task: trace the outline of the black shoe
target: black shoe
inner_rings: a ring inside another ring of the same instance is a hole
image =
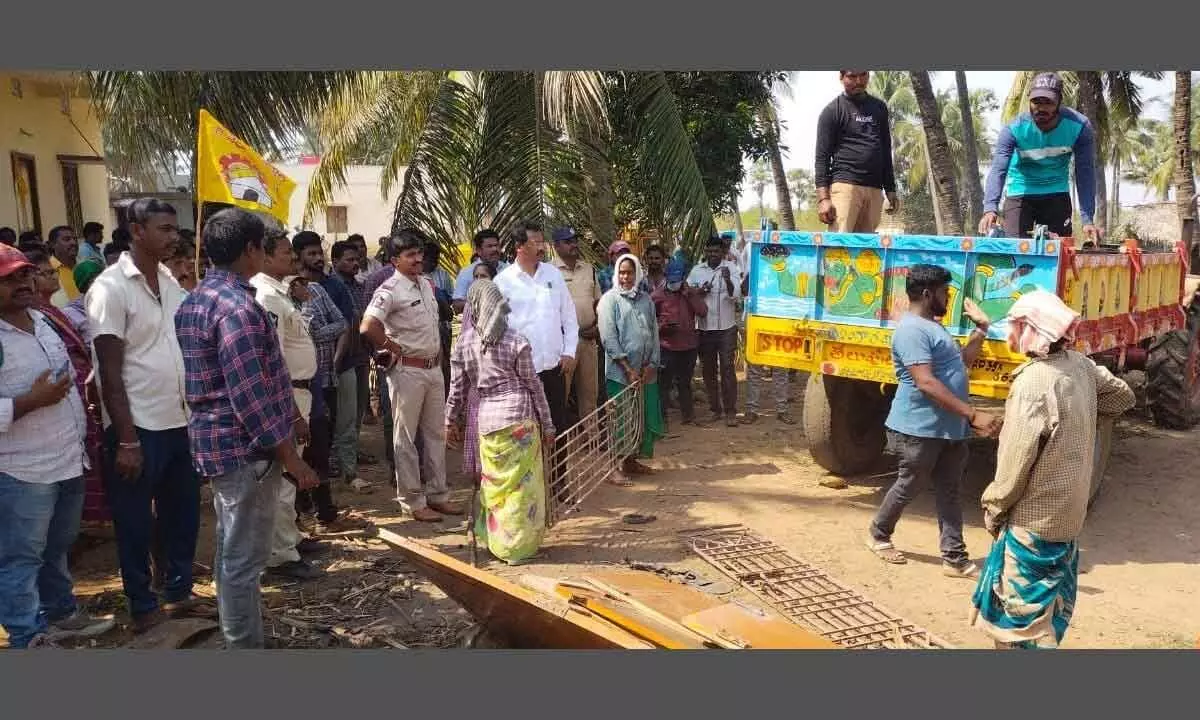
[[[280,579],[301,580],[310,580],[324,576],[325,572],[302,558],[298,561],[292,561],[267,569],[267,574]]]
[[[315,554],[328,549],[329,544],[315,538],[307,537],[301,540],[296,546],[296,550],[302,555]]]

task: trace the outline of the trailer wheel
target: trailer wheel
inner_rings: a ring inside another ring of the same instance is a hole
[[[1147,403],[1157,425],[1170,429],[1185,430],[1195,425],[1200,418],[1200,331],[1196,308],[1190,308],[1188,329],[1173,331],[1155,339],[1151,345],[1146,367],[1147,381]]]
[[[886,443],[884,422],[890,405],[889,399],[878,390],[878,384],[815,373],[809,375],[804,401],[803,424],[812,457],[819,466],[836,475],[853,475],[866,471],[875,465],[883,454]]]
[[[1111,455],[1115,418],[1102,416],[1098,418],[1096,438],[1094,452],[1094,465],[1092,473],[1088,504],[1088,509],[1097,501]]]

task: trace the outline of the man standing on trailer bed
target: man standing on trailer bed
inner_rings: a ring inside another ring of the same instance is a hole
[[[1062,106],[1062,80],[1056,73],[1042,73],[1035,77],[1029,97],[1030,111],[1020,116],[1000,132],[985,187],[984,213],[978,229],[985,236],[997,222],[1002,190],[1006,195],[1002,216],[1004,236],[1012,238],[1031,237],[1035,225],[1047,225],[1049,232],[1065,237],[1071,236],[1073,211],[1069,189],[1071,156],[1075,157],[1076,192],[1085,236],[1098,242],[1101,236],[1093,221],[1096,188],[1094,131],[1088,119],[1077,111]]]
[[[974,410],[970,404],[968,370],[982,347],[990,320],[970,299],[964,299],[963,312],[976,326],[965,347],[961,347],[940,322],[948,311],[949,270],[938,266],[919,264],[910,267],[905,284],[910,307],[898,322],[892,338],[892,355],[899,383],[886,423],[891,447],[899,457],[898,477],[887,493],[869,529],[867,547],[887,563],[902,564],[907,561],[890,540],[905,507],[930,483],[935,487],[943,571],[947,576],[969,578],[979,573],[969,558],[963,537],[959,487],[965,473],[968,455],[967,440],[969,428],[984,436],[994,436],[999,430],[999,418]]]
[[[841,69],[840,76],[844,91],[825,108],[819,116],[816,145],[815,179],[819,219],[834,231],[843,233],[874,232],[880,224],[885,192],[888,203],[888,214],[895,214],[899,208],[893,164],[888,109],[883,101],[868,94],[869,71]]]

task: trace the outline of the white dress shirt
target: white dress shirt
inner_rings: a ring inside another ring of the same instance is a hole
[[[515,262],[497,275],[495,282],[507,300],[511,310],[509,325],[527,339],[531,346],[535,372],[543,372],[558,367],[563,356],[574,358],[578,341],[579,326],[574,303],[561,272],[549,263],[539,262],[536,272],[532,277]]]
[[[135,265],[129,252],[124,252],[116,262],[97,277],[87,294],[86,304],[93,337],[112,335],[124,341],[123,379],[134,425],[145,430],[156,431],[185,427],[187,423],[184,395],[184,364],[176,334],[175,314],[187,295],[161,262],[157,268],[160,299],[155,298],[141,272]],[[104,426],[111,426],[111,419],[105,410]]]
[[[256,300],[267,312],[275,324],[285,364],[292,379],[299,381],[310,380],[315,376],[317,369],[316,348],[300,310],[292,299],[287,284],[264,273],[259,273],[250,279],[250,283],[256,290]]]
[[[702,331],[715,331],[726,330],[737,325],[738,317],[735,301],[741,297],[741,273],[736,264],[725,259],[716,269],[710,268],[706,261],[693,267],[687,279],[687,284],[699,287],[709,282],[713,286],[705,296],[705,301],[708,311],[706,317],[696,317],[696,329]],[[733,290],[731,295],[719,273],[722,267],[728,268]]]
[[[86,417],[82,400],[74,382],[63,400],[53,405],[37,409],[14,421],[14,399],[28,393],[39,375],[49,369],[53,381],[62,371],[74,379],[74,369],[62,339],[41,312],[29,310],[34,322],[34,333],[30,334],[0,319],[0,415],[0,470],[22,482],[48,484],[72,479],[81,476],[87,463],[84,441],[86,437]]]

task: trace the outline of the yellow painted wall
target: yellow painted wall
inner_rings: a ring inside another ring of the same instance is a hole
[[[16,228],[19,234],[24,228],[17,228],[17,202],[12,175],[11,152],[19,152],[34,156],[43,236],[50,228],[68,221],[61,168],[57,155],[97,156],[103,154],[101,127],[86,98],[71,98],[69,118],[62,113],[60,97],[45,97],[39,94],[37,82],[20,74],[0,73],[0,225]],[[105,166],[97,164],[80,164],[78,168],[83,222],[95,220],[111,229],[112,221]],[[23,98],[14,97],[12,82],[14,78],[20,79]]]

